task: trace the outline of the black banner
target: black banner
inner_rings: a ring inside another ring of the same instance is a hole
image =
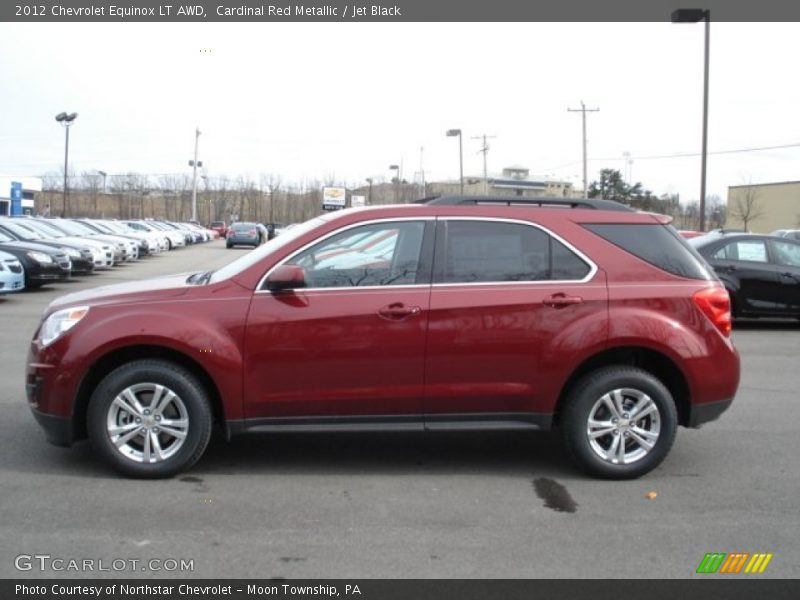
[[[645,598],[649,600],[694,600],[733,600],[765,597],[770,600],[795,599],[800,597],[800,586],[797,580],[756,580],[742,578],[723,579],[665,580],[383,580],[357,579],[315,580],[194,580],[3,580],[0,584],[0,597],[4,600],[27,598],[43,600],[75,600],[93,598],[108,600],[181,599],[230,598],[236,600],[274,598],[284,600],[335,598],[350,598],[356,600],[476,600],[498,599],[505,600],[566,599],[618,600],[627,597]]]
[[[0,21],[33,22],[290,22],[294,21],[329,22],[536,22],[550,21],[603,22],[670,21],[673,11],[680,8],[709,9],[712,21],[767,22],[800,20],[800,3],[781,0],[654,0],[395,0],[384,2],[353,0],[315,0],[301,1],[279,0],[190,0],[183,4],[171,0],[18,0],[0,3]]]

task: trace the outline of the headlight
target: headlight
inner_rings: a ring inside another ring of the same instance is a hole
[[[50,255],[40,252],[35,251],[31,251],[27,253],[30,258],[40,263],[54,263]]]
[[[39,339],[44,346],[47,346],[73,327],[89,312],[89,306],[82,306],[57,311],[50,315],[43,323],[40,330]]]
[[[71,258],[81,258],[81,256],[80,252],[75,249],[66,247],[59,248]]]

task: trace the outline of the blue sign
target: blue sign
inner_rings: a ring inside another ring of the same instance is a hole
[[[11,201],[11,209],[10,213],[12,216],[17,215],[22,215],[23,213],[22,207],[23,187],[21,182],[12,182],[11,185],[10,195]]]

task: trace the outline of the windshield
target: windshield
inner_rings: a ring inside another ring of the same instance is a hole
[[[133,230],[122,225],[118,223],[110,221],[106,221],[102,223],[107,228],[113,232],[123,234],[128,234],[133,233]]]
[[[27,240],[39,240],[44,239],[44,236],[39,233],[20,225],[20,224],[4,220],[0,224],[5,228],[22,239]]]
[[[46,222],[32,220],[25,223],[25,226],[40,233],[47,238],[57,238],[66,237],[65,233],[57,228],[48,226]]]
[[[107,233],[105,234],[113,233],[113,231],[103,224],[96,221],[92,221],[90,222],[82,222],[83,224],[92,228],[102,233]]]
[[[1,232],[0,233],[0,242],[9,242],[16,241],[12,239],[12,238]]]
[[[238,258],[232,262],[214,272],[210,279],[211,284],[230,278],[260,261],[266,256],[276,251],[289,244],[309,231],[322,224],[327,220],[323,215],[309,220],[293,228],[281,236],[274,239],[258,248],[251,251]]]
[[[82,236],[92,235],[96,235],[96,232],[82,227],[71,221],[65,220],[58,220],[53,223],[53,225],[73,235]]]

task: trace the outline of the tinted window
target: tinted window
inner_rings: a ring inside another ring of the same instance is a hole
[[[766,263],[768,261],[765,243],[760,240],[741,240],[729,243],[714,252],[713,258],[720,260],[727,260]]]
[[[567,280],[580,280],[587,276],[591,267],[564,245],[540,229],[530,226],[512,223],[469,221],[454,221],[446,223],[444,248],[443,271],[436,280],[447,283]]]
[[[710,279],[711,277],[704,260],[672,227],[658,224],[585,224],[586,228],[615,245],[645,261],[667,272],[683,277],[695,279]]]
[[[310,288],[335,287],[406,285],[415,283],[420,266],[419,262],[424,230],[424,222],[394,222],[367,225],[350,229],[329,238],[307,249],[293,258],[289,263],[304,266],[306,273],[306,286]]]
[[[800,267],[800,244],[777,241],[771,241],[772,250],[775,258],[775,262],[783,266]]]

